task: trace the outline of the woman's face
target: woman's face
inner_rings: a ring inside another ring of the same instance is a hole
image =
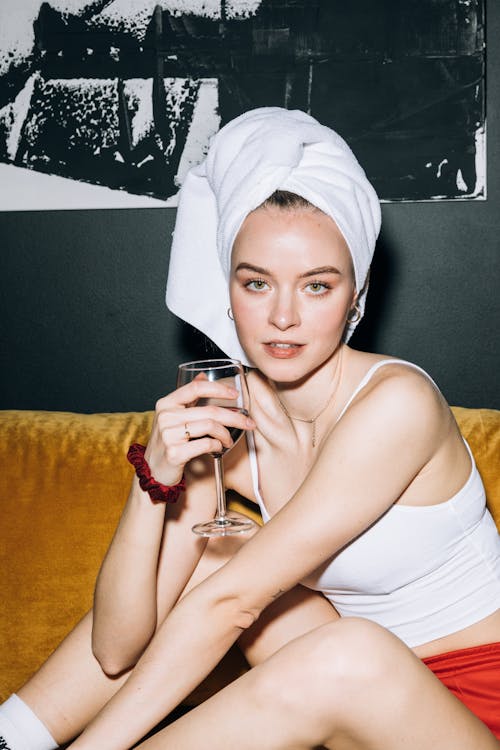
[[[261,207],[248,215],[233,245],[230,287],[231,305],[240,342],[254,365],[275,382],[295,382],[315,370],[330,359],[341,341],[348,313],[356,297],[351,257],[345,241],[333,220],[320,211],[311,208],[286,210],[275,207]]]

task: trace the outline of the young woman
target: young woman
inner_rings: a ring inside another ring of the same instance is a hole
[[[251,418],[214,406],[196,406],[199,397],[231,397],[226,385],[197,380],[159,400],[145,459],[156,482],[175,488],[185,473],[186,490],[175,505],[153,502],[136,480],[98,578],[94,609],[4,710],[4,747],[44,750],[80,734],[70,747],[75,750],[127,750],[158,722],[204,678],[236,640],[254,668],[230,686],[141,745],[148,750],[187,748],[286,750],[325,747],[340,750],[420,750],[433,744],[443,750],[487,750],[500,746],[500,542],[473,459],[436,384],[416,365],[351,349],[345,341],[363,313],[369,266],[380,222],[377,198],[345,142],[305,114],[271,108],[250,112],[226,126],[214,140],[205,164],[191,172],[183,188],[173,245],[167,298],[171,309],[206,332],[229,354],[250,363]],[[265,525],[251,536],[203,541],[191,534],[192,525],[215,511],[210,453],[231,445],[230,425],[245,429],[248,437],[226,454],[226,485],[260,504]],[[21,716],[29,721],[30,731],[21,736]]]

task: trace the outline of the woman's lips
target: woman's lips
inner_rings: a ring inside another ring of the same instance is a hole
[[[296,356],[302,351],[303,344],[298,344],[291,342],[268,342],[263,345],[266,352],[268,354],[274,358],[281,359],[288,359]]]

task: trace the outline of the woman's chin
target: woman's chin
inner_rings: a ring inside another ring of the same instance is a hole
[[[324,364],[325,358],[312,358],[303,350],[292,355],[274,355],[265,350],[261,350],[252,357],[256,367],[272,382],[293,384],[304,380]]]

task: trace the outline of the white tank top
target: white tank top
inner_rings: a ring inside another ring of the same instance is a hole
[[[389,629],[409,646],[413,647],[456,632],[477,622],[500,608],[500,537],[493,519],[487,508],[484,487],[468,444],[464,441],[471,458],[471,472],[464,486],[450,499],[437,505],[415,506],[393,505],[369,528],[302,581],[303,585],[322,592],[333,604],[341,616],[355,616],[370,619]],[[260,490],[257,459],[253,434],[247,433],[251,469],[255,494],[265,523],[270,519]],[[372,366],[356,388],[342,412],[341,417],[353,400],[380,367],[396,363],[413,367],[429,377],[421,368],[403,360],[385,359]]]

